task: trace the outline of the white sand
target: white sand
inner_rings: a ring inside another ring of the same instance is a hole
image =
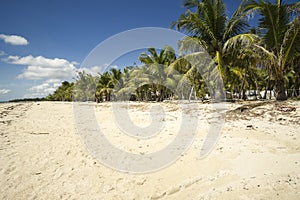
[[[27,103],[10,103],[0,104],[0,199],[300,199],[300,102],[289,102],[283,103],[271,103],[241,112],[237,111],[227,111],[226,122],[216,148],[204,159],[200,159],[199,154],[204,139],[212,119],[208,119],[210,104],[200,104],[199,109],[195,111],[189,111],[192,117],[198,117],[200,123],[197,131],[196,138],[190,149],[186,152],[173,164],[155,172],[136,175],[116,171],[103,165],[89,153],[77,132],[71,103],[51,102]],[[180,110],[175,104],[169,103],[160,104],[166,112],[167,116],[157,116],[157,120],[164,120],[168,126],[162,129],[162,134],[156,135],[148,140],[137,140],[120,133],[118,127],[113,123],[114,119],[111,112],[111,104],[97,104],[96,111],[97,121],[100,122],[101,129],[106,131],[107,138],[116,146],[125,151],[139,154],[147,154],[161,149],[175,137],[177,129],[176,125],[180,124]],[[144,128],[152,121],[147,114],[153,104],[145,103],[130,103],[130,116],[132,121]],[[285,112],[276,110],[284,105],[295,106],[297,111]],[[227,103],[228,110],[233,110],[242,105]]]

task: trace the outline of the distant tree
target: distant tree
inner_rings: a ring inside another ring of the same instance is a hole
[[[97,83],[96,90],[96,97],[98,100],[99,101],[109,101],[111,100],[111,96],[114,88],[114,82],[115,80],[111,77],[113,77],[111,73],[107,72],[103,72],[105,73],[99,75],[100,78],[99,79]]]
[[[99,77],[97,76],[93,76],[90,74],[88,74],[84,71],[80,72],[78,72],[78,75],[76,80],[74,84],[73,96],[73,100],[78,101],[95,101],[96,99],[96,87]]]
[[[146,84],[152,87],[152,92],[156,94],[157,96],[157,101],[163,101],[166,94],[167,90],[166,86],[171,86],[171,81],[170,77],[166,71],[168,67],[172,63],[176,60],[176,56],[175,51],[172,47],[168,46],[167,46],[163,49],[159,51],[161,52],[157,52],[155,48],[149,48],[148,51],[149,54],[145,53],[145,52],[140,55],[139,59],[144,65],[141,72],[142,73],[144,74],[145,78],[148,78],[148,83]],[[148,89],[145,88],[141,91],[148,93]]]
[[[61,86],[58,87],[53,94],[48,95],[46,98],[47,100],[56,101],[72,101],[72,99],[74,83],[70,83],[67,81],[63,81],[65,82],[62,82]]]

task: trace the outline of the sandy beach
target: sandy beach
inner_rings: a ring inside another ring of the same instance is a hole
[[[98,159],[91,155],[82,140],[75,123],[72,103],[58,102],[0,103],[0,199],[154,199],[282,199],[300,199],[300,101],[288,101],[286,102],[254,102],[226,103],[226,112],[223,112],[225,123],[216,145],[210,154],[201,160],[199,154],[209,126],[214,122],[208,117],[213,111],[209,109],[211,105],[199,103],[197,110],[189,110],[190,116],[196,118],[199,122],[194,140],[189,149],[185,152],[173,163],[154,172],[136,174],[117,171],[103,164]],[[156,120],[166,122],[160,133],[147,140],[139,140],[121,133],[114,121],[111,103],[102,103],[95,106],[95,115],[101,129],[105,130],[107,139],[113,144],[124,151],[139,154],[146,154],[157,151],[169,143],[176,135],[177,126],[180,122],[179,114],[183,111],[174,103],[145,103],[131,102],[127,107],[131,121],[142,127],[146,126],[152,121],[147,114],[153,105],[157,105],[165,111],[166,115],[162,118],[158,114]]]

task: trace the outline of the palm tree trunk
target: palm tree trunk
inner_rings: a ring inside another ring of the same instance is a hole
[[[245,95],[244,88],[246,77],[246,73],[245,71],[244,75],[241,88],[239,92],[239,99],[243,98],[243,100]]]
[[[161,87],[159,91],[158,100],[158,102],[161,102],[165,99],[164,98],[165,93],[164,95],[165,92],[163,87]]]
[[[193,93],[194,87],[192,86],[189,97],[189,102],[191,100]]]
[[[284,78],[282,74],[281,74],[276,81],[276,100],[282,101],[287,100],[287,98],[285,84]]]
[[[298,61],[297,65],[296,63],[295,72],[296,72],[295,77],[296,75],[295,84],[295,95],[296,97],[300,96],[300,61]]]
[[[269,90],[270,86],[270,75],[268,78],[267,84],[263,98],[263,99],[267,99],[267,91]],[[270,93],[270,95],[271,95],[271,94]]]

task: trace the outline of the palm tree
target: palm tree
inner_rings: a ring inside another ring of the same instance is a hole
[[[263,30],[262,38],[263,36],[263,41],[266,47],[258,46],[262,51],[268,58],[271,71],[273,72],[276,79],[276,100],[286,100],[287,98],[286,92],[287,76],[292,70],[292,64],[295,59],[299,56],[300,50],[300,21],[299,14],[300,2],[292,4],[285,4],[280,0],[278,0],[274,3],[268,2],[261,0],[249,0],[245,7],[245,11],[258,11],[261,17],[259,23],[259,27]]]
[[[73,95],[73,100],[78,101],[95,101],[95,94],[98,77],[94,77],[90,74],[89,74],[84,71],[80,72],[78,72],[77,80],[75,81]]]
[[[146,74],[148,79],[148,84],[150,84],[152,88],[152,90],[156,90],[158,91],[153,91],[151,92],[157,93],[157,101],[163,101],[167,90],[166,86],[170,86],[172,81],[166,72],[167,67],[176,60],[176,56],[175,51],[172,47],[168,46],[165,47],[165,48],[160,51],[160,53],[157,52],[155,48],[149,48],[148,50],[149,54],[145,53],[144,51],[139,58],[140,60],[144,65],[142,68],[142,71],[144,75],[144,78]],[[149,91],[143,91],[147,93]]]
[[[111,95],[113,91],[114,87],[114,81],[116,80],[112,80],[112,75],[107,71],[102,74],[99,74],[100,78],[99,79],[96,88],[96,96],[97,102],[102,101],[110,101],[111,99]]]
[[[255,40],[255,34],[248,33],[246,34],[241,34],[249,27],[247,18],[251,12],[244,12],[243,7],[245,2],[244,0],[231,17],[232,18],[227,17],[225,3],[221,0],[185,0],[183,5],[187,8],[186,12],[180,16],[178,20],[172,25],[177,27],[177,29],[183,31],[192,37],[186,37],[183,41],[183,45],[187,42],[187,49],[192,47],[188,44],[191,40],[195,41],[203,47],[214,60],[217,66],[217,68],[223,79],[226,83],[231,78],[228,75],[230,71],[230,64],[225,61],[236,59],[231,54],[231,52],[226,51],[225,44],[232,43],[237,44],[240,46],[247,45]],[[224,96],[224,93],[219,95]],[[209,80],[205,81],[209,83]]]
[[[187,99],[191,100],[191,99],[193,95],[195,100],[199,97],[204,97],[204,96],[207,91],[202,91],[205,90],[204,85],[204,81],[199,71],[196,66],[197,65],[192,65],[188,60],[189,55],[183,56],[182,56],[178,58],[172,63],[167,67],[166,71],[168,75],[173,77],[173,81],[175,82],[177,87],[176,91],[179,99]],[[202,59],[198,59],[202,61],[204,60]]]
[[[245,88],[252,89],[255,91],[259,90],[259,82],[262,78],[262,73],[263,69],[260,67],[262,62],[263,58],[259,50],[256,46],[260,43],[259,37],[251,36],[255,40],[251,40],[244,44],[243,45],[237,44],[239,41],[234,39],[237,37],[241,37],[241,34],[230,39],[225,43],[223,52],[225,53],[224,57],[229,66],[229,75],[228,73],[229,78],[227,82],[227,85],[230,91],[234,90],[234,92],[239,94],[239,98],[246,99],[245,92]],[[234,57],[235,59],[228,60],[229,57]],[[230,55],[226,55],[230,53],[231,51]]]
[[[54,92],[54,93],[47,96],[46,99],[53,101],[72,101],[72,97],[73,91],[74,83],[70,83],[67,81],[63,81],[65,82],[62,82],[61,86],[58,87]]]
[[[119,86],[119,84],[122,84],[122,73],[120,69],[115,68],[111,68],[110,72],[110,76],[112,87],[113,85],[113,89],[112,93],[115,98],[115,101],[117,97],[116,96],[117,93],[116,92]]]
[[[117,85],[115,85],[117,100],[125,101],[130,99],[131,94],[136,90],[136,87],[133,86],[130,80],[131,80],[133,76],[132,75],[132,70],[133,72],[136,68],[136,66],[128,66],[123,69],[123,73],[121,73],[121,77]]]
[[[293,89],[292,96],[297,97],[299,97],[300,95],[300,55],[298,55],[295,59],[292,65],[294,66],[295,78],[294,84],[293,85]]]

